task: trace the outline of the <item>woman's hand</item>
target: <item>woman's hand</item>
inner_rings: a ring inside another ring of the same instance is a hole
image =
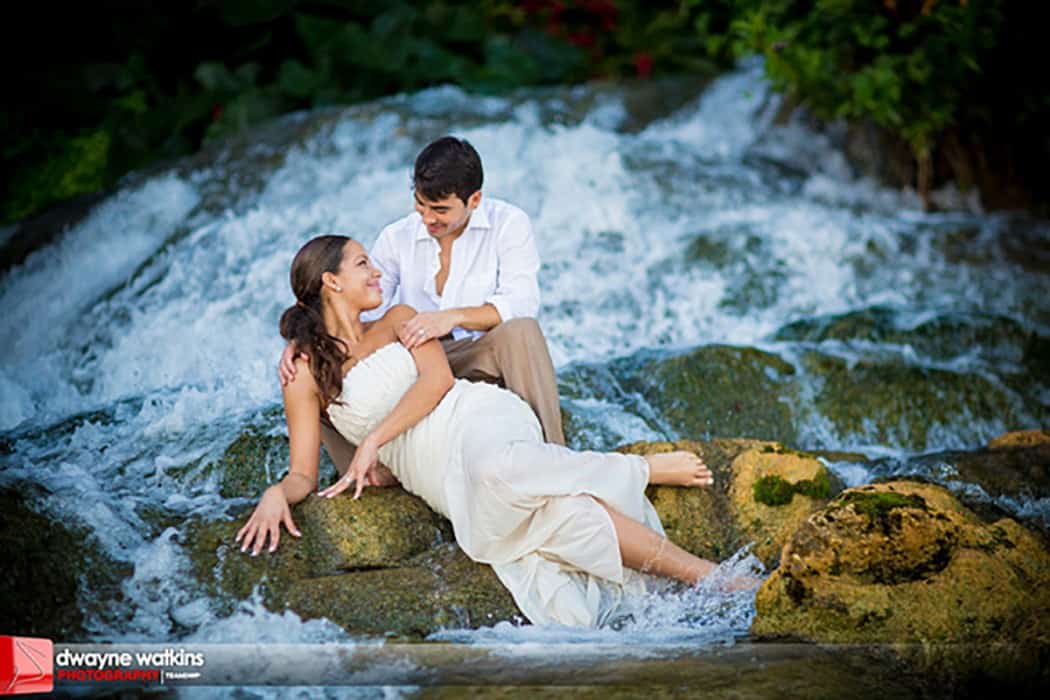
[[[357,500],[366,485],[378,483],[378,476],[375,471],[378,460],[378,444],[369,436],[364,439],[355,451],[354,456],[345,475],[329,487],[320,492],[319,495],[331,498],[345,491],[352,481],[357,483],[353,498]]]
[[[296,537],[302,536],[292,519],[291,511],[283,491],[277,484],[267,489],[249,520],[235,536],[235,543],[243,540],[241,551],[252,549],[252,556],[257,556],[262,549],[268,535],[270,541],[269,552],[275,552],[280,538],[280,524],[283,523],[289,532]]]

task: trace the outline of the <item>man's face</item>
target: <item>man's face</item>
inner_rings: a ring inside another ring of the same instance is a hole
[[[420,214],[429,234],[436,239],[459,235],[465,228],[472,212],[480,200],[481,193],[479,191],[471,195],[465,204],[458,196],[454,194],[438,200],[428,200],[418,192],[415,193],[415,210]]]

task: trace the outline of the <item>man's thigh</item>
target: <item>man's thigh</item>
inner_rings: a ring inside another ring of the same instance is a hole
[[[458,340],[442,341],[450,366],[455,377],[475,381],[481,381],[498,384],[503,384],[498,369],[491,356],[491,342],[490,333],[486,333],[476,340],[465,338]]]

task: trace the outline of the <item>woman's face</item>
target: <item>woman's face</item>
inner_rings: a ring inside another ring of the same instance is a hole
[[[372,263],[363,246],[354,239],[345,244],[338,274],[326,273],[325,284],[329,292],[342,297],[359,309],[366,310],[378,307],[382,302],[382,291],[379,281],[382,273]]]

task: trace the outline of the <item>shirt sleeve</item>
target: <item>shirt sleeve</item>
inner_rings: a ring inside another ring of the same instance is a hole
[[[500,229],[497,247],[497,283],[495,291],[484,300],[498,310],[502,323],[518,317],[536,317],[539,310],[538,272],[540,267],[540,260],[529,217],[524,212],[518,211],[512,214]]]
[[[395,244],[393,240],[395,231],[390,226],[382,231],[374,244],[370,253],[371,262],[382,274],[380,281],[383,300],[378,308],[361,313],[362,321],[373,321],[382,317],[390,307],[398,302],[398,294],[400,282],[400,263]]]

